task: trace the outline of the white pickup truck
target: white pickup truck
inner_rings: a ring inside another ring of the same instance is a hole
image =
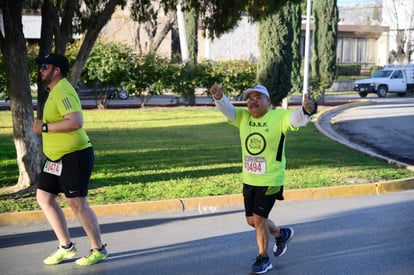
[[[389,93],[396,93],[400,96],[404,96],[410,92],[414,92],[414,64],[410,64],[406,65],[385,65],[383,69],[378,71],[370,78],[358,80],[354,82],[354,90],[359,92],[360,97],[366,97],[368,93],[376,93],[380,97],[385,97]]]

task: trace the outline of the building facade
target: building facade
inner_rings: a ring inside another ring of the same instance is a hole
[[[396,49],[396,36],[401,30],[405,30],[405,38],[414,45],[414,0],[372,0],[372,2],[340,1],[338,8],[339,12],[337,58],[337,64],[361,64],[363,68],[369,68],[375,65],[383,65],[389,63],[391,50]],[[258,42],[258,23],[250,23],[247,16],[241,18],[240,22],[232,31],[212,40],[203,37],[201,29],[199,35],[198,56],[199,60],[207,59],[216,60],[246,59],[257,60],[259,55]],[[125,43],[136,49],[137,24],[130,19],[129,8],[119,9],[113,14],[112,18],[102,31],[101,37]],[[24,33],[28,39],[40,39],[40,15],[24,15],[23,19]],[[177,31],[172,31],[165,38],[157,52],[159,55],[171,56],[177,42]],[[304,55],[305,29],[305,22],[302,23],[302,31],[301,50]],[[145,34],[141,32],[141,47],[145,47]]]
[[[338,33],[337,56],[337,64],[360,64],[364,67],[368,68],[377,65],[382,65],[388,63],[389,41],[389,27],[382,25],[382,3],[378,2],[360,4],[353,3],[338,7],[339,13]],[[241,19],[241,21],[238,27],[231,32],[223,35],[219,39],[211,40],[202,40],[198,48],[205,51],[200,53],[200,58],[206,58],[215,60],[232,59],[247,59],[245,58],[257,59],[259,50],[257,45],[258,33],[258,23],[249,23],[247,17]],[[304,56],[305,34],[305,23],[303,20],[302,27],[301,52]]]

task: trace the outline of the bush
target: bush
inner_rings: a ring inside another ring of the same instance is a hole
[[[136,95],[140,100],[141,106],[144,106],[149,99],[154,95],[158,94],[162,94],[165,88],[163,81],[166,77],[170,77],[169,69],[170,67],[170,62],[166,58],[155,55],[134,55],[132,60],[130,60],[131,68],[129,72],[125,75],[125,79],[122,83],[122,87],[132,94]]]
[[[131,95],[139,96],[142,106],[152,95],[161,94],[165,91],[171,91],[188,99],[194,98],[195,90],[199,88],[208,89],[214,83],[223,83],[227,84],[226,94],[230,97],[240,96],[245,89],[252,86],[256,80],[256,64],[250,60],[235,60],[214,62],[210,60],[205,60],[196,64],[177,64],[166,58],[155,55],[137,55],[128,46],[118,43],[97,41],[93,48],[86,62],[78,82],[94,89],[97,82],[102,87],[109,91],[109,87],[114,86],[117,91],[125,90]],[[30,68],[30,80],[32,84],[37,83],[38,67],[35,60],[39,48],[33,48],[28,50],[28,60]],[[81,44],[76,42],[68,45],[66,53],[70,66],[74,63]],[[7,79],[1,58],[0,63],[0,96],[7,97]],[[99,94],[94,92],[98,107],[105,108],[109,99],[106,93]]]
[[[361,70],[361,65],[359,64],[338,64],[337,67],[338,71],[338,75],[343,76],[352,76],[359,75]]]
[[[187,97],[189,92],[194,92],[195,88],[203,88],[208,89],[214,83],[223,83],[227,84],[227,90],[228,96],[240,96],[243,90],[253,85],[256,78],[256,65],[250,61],[238,60],[214,62],[206,60],[196,64],[170,64],[169,73],[166,73],[163,80],[164,88]]]
[[[256,74],[257,70],[256,65],[252,61],[238,60],[233,60],[231,61],[222,61],[215,64],[213,70],[218,78],[222,78],[215,82],[220,82],[228,84],[227,89],[228,92],[235,96],[240,96],[244,90],[254,85],[256,81]]]

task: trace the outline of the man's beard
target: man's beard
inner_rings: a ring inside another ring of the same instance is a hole
[[[51,70],[45,77],[46,78],[42,79],[42,81],[45,87],[47,87],[52,81],[53,73],[51,73],[55,71]]]

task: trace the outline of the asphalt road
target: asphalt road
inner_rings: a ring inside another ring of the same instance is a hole
[[[257,252],[254,231],[244,222],[244,214],[241,208],[217,209],[211,213],[202,213],[194,211],[133,215],[100,218],[103,240],[108,243],[109,258],[103,262],[90,267],[80,267],[72,260],[53,266],[45,266],[42,261],[57,245],[54,234],[46,222],[23,224],[0,225],[0,265],[2,274],[183,274],[248,274]],[[390,194],[305,201],[287,201],[277,204],[270,216],[279,224],[292,226],[296,233],[285,255],[279,258],[270,257],[275,268],[267,274],[313,274],[318,275],[347,274],[400,274],[414,274],[414,235],[411,231],[414,227],[414,190]],[[87,239],[77,222],[69,221],[70,230],[81,257],[88,251]]]
[[[110,256],[106,261],[90,267],[78,267],[72,260],[56,266],[46,266],[41,261],[57,247],[57,241],[47,222],[41,221],[34,223],[0,224],[0,266],[2,274],[202,274],[248,274],[257,252],[254,232],[245,222],[242,208],[213,208],[206,211],[164,212],[160,213],[99,217],[103,239],[107,244]],[[271,218],[279,224],[292,226],[296,233],[285,256],[278,258],[271,257],[274,268],[269,274],[414,274],[414,214],[414,189],[397,193],[303,201],[287,201],[277,204],[271,214]],[[413,98],[391,98],[384,99],[368,98],[374,101],[331,113],[328,122],[333,118],[337,129],[330,129],[335,134],[342,133],[341,128],[364,132],[373,132],[375,141],[387,133],[376,132],[366,124],[379,119],[383,131],[388,132],[404,118],[402,126],[412,126]],[[81,256],[87,254],[89,244],[77,221],[70,220],[69,225],[71,234]],[[412,138],[405,143],[394,139],[400,135],[406,136],[406,132],[399,132],[392,135],[394,143],[391,150],[394,155],[398,147],[406,143],[411,144],[407,151],[413,152]],[[344,140],[348,142],[353,138],[345,135]],[[382,114],[375,113],[380,110]]]
[[[386,160],[396,163],[402,166],[414,166],[414,96],[406,97],[370,98],[364,101],[359,101],[345,108],[338,108],[334,109],[321,118],[319,122],[322,128],[327,131],[334,138],[358,150],[380,158],[385,157]]]

